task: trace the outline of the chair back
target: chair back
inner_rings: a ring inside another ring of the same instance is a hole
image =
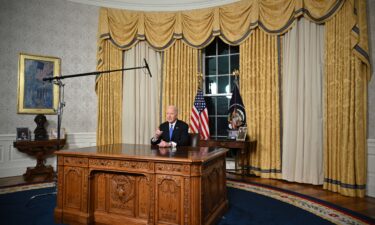
[[[189,133],[189,142],[191,147],[195,147],[199,146],[200,135],[196,133]]]

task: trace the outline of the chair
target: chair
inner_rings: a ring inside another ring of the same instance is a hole
[[[193,147],[197,147],[199,146],[200,136],[198,133],[189,133],[189,144],[190,144],[189,146]]]

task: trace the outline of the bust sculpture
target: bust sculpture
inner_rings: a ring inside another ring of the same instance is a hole
[[[45,128],[46,118],[43,114],[40,114],[36,116],[34,120],[37,125],[36,129],[34,131],[35,136],[35,140],[47,140],[48,138],[47,132]]]

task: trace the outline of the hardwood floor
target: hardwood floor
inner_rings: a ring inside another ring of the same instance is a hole
[[[319,199],[351,210],[375,219],[375,198],[370,197],[360,198],[346,197],[342,195],[329,191],[322,189],[322,186],[317,185],[302,184],[280,180],[259,178],[260,177],[248,176],[242,177],[238,175],[232,174],[227,174],[227,177],[230,178],[245,181],[249,181],[267,185],[295,192]],[[0,188],[10,187],[35,183],[40,183],[40,181],[28,182],[24,181],[23,176],[18,176],[14,177],[0,178]]]
[[[321,185],[317,185],[303,184],[281,180],[260,178],[253,176],[248,176],[242,177],[238,175],[232,174],[228,174],[226,177],[244,181],[249,181],[271,186],[294,192],[316,198],[339,206],[348,209],[375,219],[375,198],[369,197],[362,198],[354,197],[347,197],[340,194],[329,191],[323,189]]]

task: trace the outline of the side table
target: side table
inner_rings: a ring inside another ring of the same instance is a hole
[[[42,140],[38,141],[34,140],[33,141],[25,140],[14,141],[12,145],[21,152],[25,153],[30,156],[35,157],[37,161],[36,167],[28,167],[24,175],[23,175],[26,181],[32,181],[37,178],[43,181],[49,181],[53,180],[54,176],[54,171],[52,165],[45,165],[46,158],[57,150],[59,150],[63,148],[66,142],[66,139],[53,139],[49,140]]]
[[[214,139],[211,139],[207,140],[199,140],[199,146],[206,147],[222,147],[232,149],[237,151],[237,153],[235,159],[235,171],[238,171],[238,165],[241,165],[241,175],[249,174],[249,163],[250,151],[254,151],[256,147],[256,141],[254,140],[241,141],[225,139],[220,139],[216,140]]]

